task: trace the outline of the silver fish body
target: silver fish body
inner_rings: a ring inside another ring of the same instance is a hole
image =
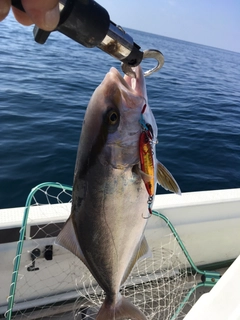
[[[146,217],[148,212],[148,195],[139,166],[139,139],[142,129],[139,122],[142,110],[147,101],[145,83],[141,67],[136,67],[136,80],[126,76],[124,80],[116,69],[112,68],[98,88],[94,92],[87,108],[82,128],[74,176],[71,214],[64,227],[57,239],[57,243],[71,251],[83,261],[95,278],[106,294],[106,298],[97,316],[96,320],[129,319],[146,320],[144,314],[119,293],[120,288],[127,278],[137,260],[148,254],[149,250],[144,234],[147,221]],[[147,121],[152,125],[154,136],[157,137],[157,125],[148,104],[144,113]]]

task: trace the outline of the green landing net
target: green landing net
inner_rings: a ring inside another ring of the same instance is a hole
[[[32,189],[27,199],[15,258],[7,309],[5,316],[8,320],[13,319],[64,319],[89,320],[94,319],[104,299],[104,293],[87,269],[79,259],[65,249],[54,244],[55,237],[59,232],[70,213],[72,187],[58,183],[47,182],[39,185]],[[195,265],[172,223],[164,215],[154,210],[151,219],[160,219],[164,230],[164,242],[159,234],[159,240],[151,244],[148,240],[152,253],[151,257],[142,260],[137,263],[121,289],[121,293],[143,312],[148,320],[158,319],[171,320],[182,320],[196,301],[196,290],[200,287],[213,287],[220,277],[219,273],[200,270]]]

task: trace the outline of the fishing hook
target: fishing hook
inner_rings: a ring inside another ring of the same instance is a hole
[[[153,195],[149,195],[148,202],[147,200],[148,207],[149,215],[146,217],[142,215],[143,219],[149,219],[152,215],[152,211],[151,207],[153,202]]]
[[[150,76],[153,73],[157,71],[163,66],[164,62],[164,57],[162,53],[158,50],[154,49],[148,49],[143,52],[143,59],[141,60],[148,59],[153,59],[157,60],[157,65],[151,69],[147,71],[144,72],[144,77]],[[136,76],[135,72],[130,65],[126,64],[127,63],[122,63],[121,68],[122,66],[122,71],[127,75],[133,78],[136,78]]]

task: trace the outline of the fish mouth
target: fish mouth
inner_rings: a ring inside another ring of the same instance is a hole
[[[137,83],[139,76],[141,69],[140,71],[140,66],[133,68],[134,73],[135,71],[136,77],[137,78],[133,78],[127,75],[122,76],[118,70],[112,66],[109,72],[109,74],[113,74],[112,75],[117,77],[120,82],[128,89],[131,91],[132,89],[134,92],[136,91]]]
[[[106,75],[105,80],[106,87],[110,88],[115,88],[115,90],[119,92],[126,104],[127,109],[133,109],[137,106],[141,105],[141,109],[147,101],[146,95],[145,82],[144,76],[140,65],[133,68],[137,78],[133,78],[127,75],[122,76],[120,72],[116,68],[112,67]]]

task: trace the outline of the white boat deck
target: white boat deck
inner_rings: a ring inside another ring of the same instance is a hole
[[[197,266],[208,265],[223,261],[229,261],[235,259],[240,253],[240,189],[235,189],[208,191],[185,193],[180,196],[169,194],[156,196],[153,209],[163,214],[172,222],[189,253],[192,259]],[[16,247],[23,218],[24,208],[0,209],[0,255],[5,258],[0,260],[1,279],[0,302],[0,315],[6,311],[7,298],[11,281],[11,275],[13,267],[13,262],[16,252]],[[55,232],[59,232],[60,228],[69,216],[71,203],[63,204],[36,206],[31,207],[26,232],[25,250],[22,255],[21,263],[24,266],[31,264],[30,256],[30,252],[37,246],[43,251],[46,245],[53,245],[56,234],[52,237],[46,238],[40,232],[42,225],[54,226],[58,228]],[[59,270],[59,279],[57,286],[46,278],[46,280],[42,279],[38,284],[40,297],[46,295],[46,288],[51,288],[51,290],[61,290],[61,285],[62,279],[66,280],[64,274],[69,268],[69,261],[76,258],[73,255],[62,248],[54,248],[54,259],[51,261],[47,261],[42,257],[36,261],[40,269],[47,265],[47,269],[50,274],[56,274],[56,264],[62,267]],[[169,244],[169,228],[163,220],[155,216],[149,219],[146,231],[146,237],[151,248],[155,248],[160,245],[173,252],[176,249]],[[71,305],[69,310],[64,310],[67,312],[63,318],[57,317],[59,319],[72,319]],[[30,290],[24,291],[26,301],[32,296],[33,292]],[[23,277],[27,275],[26,266],[20,271]],[[33,277],[33,283],[27,282],[34,290],[35,281]],[[37,313],[33,314],[36,320]],[[68,281],[72,284],[72,278]],[[45,319],[49,319],[48,314]],[[50,309],[55,312],[56,310]]]

